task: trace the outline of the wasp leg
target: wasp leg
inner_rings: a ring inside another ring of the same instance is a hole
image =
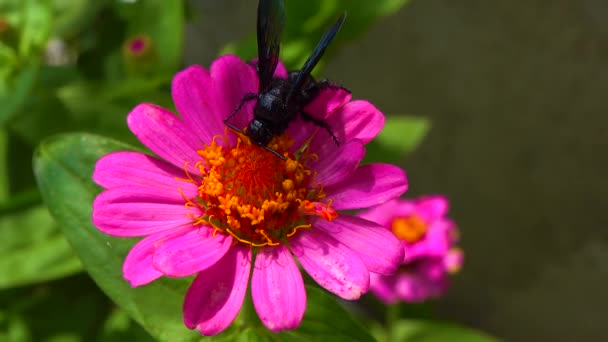
[[[257,98],[257,94],[253,93],[247,93],[243,98],[237,107],[231,112],[229,116],[224,119],[224,123],[230,128],[239,133],[244,134],[246,133],[241,129],[240,129],[233,124],[228,121],[235,115],[235,114],[239,112],[244,104],[248,102]]]
[[[319,80],[316,85],[320,90],[326,89],[337,90],[342,90],[348,92],[350,95],[351,91],[350,90],[338,84],[332,82],[327,79],[322,79],[324,80]]]
[[[334,134],[333,133],[330,126],[323,120],[314,117],[310,114],[303,111],[302,112],[301,110],[300,115],[303,121],[306,121],[311,122],[317,126],[318,126],[325,129],[332,138],[336,145],[336,146],[340,146],[338,140]]]
[[[282,155],[278,152],[271,148],[265,145],[259,144],[258,144],[259,146],[268,151],[272,153],[276,156],[285,161],[287,159],[286,157]]]

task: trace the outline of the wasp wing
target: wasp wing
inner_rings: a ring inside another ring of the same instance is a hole
[[[324,34],[314,50],[305,63],[303,67],[299,72],[298,75],[291,88],[287,98],[288,99],[287,104],[293,93],[299,91],[303,84],[319,61],[322,57],[326,49],[334,38],[337,33],[340,29],[344,22],[347,14],[344,12]]]
[[[258,54],[258,64],[259,92],[261,93],[268,90],[271,85],[273,76],[279,60],[280,43],[285,21],[285,12],[284,5],[282,0],[260,0],[258,6],[257,32]]]

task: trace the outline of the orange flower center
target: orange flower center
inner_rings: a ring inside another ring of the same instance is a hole
[[[393,220],[391,225],[392,231],[399,239],[404,240],[410,243],[415,243],[423,238],[428,228],[426,224],[422,219],[414,215],[409,216],[396,218]]]
[[[240,136],[235,146],[230,147],[226,139],[224,146],[216,144],[217,136],[213,142],[197,152],[201,159],[194,164],[203,176],[198,180],[187,174],[188,180],[198,185],[198,197],[191,199],[186,198],[186,206],[195,206],[204,211],[203,215],[193,216],[195,225],[202,224],[211,226],[216,230],[231,235],[239,241],[255,246],[276,245],[283,242],[300,228],[307,228],[311,226],[306,219],[308,215],[320,216],[329,221],[338,216],[329,203],[319,202],[325,198],[321,184],[313,182],[315,174],[308,168],[309,161],[317,157],[307,152],[307,145],[292,155],[288,151],[294,142],[285,134],[270,141],[269,147],[285,156],[287,160],[282,160],[268,151],[250,142],[248,138]]]

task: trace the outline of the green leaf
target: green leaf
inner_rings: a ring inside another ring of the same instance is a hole
[[[19,61],[18,57],[14,49],[9,46],[2,41],[0,41],[0,94],[6,92],[9,87],[9,79],[14,70],[18,68]]]
[[[22,4],[22,24],[19,45],[19,55],[23,57],[27,57],[33,54],[39,53],[44,47],[51,31],[52,13],[51,5],[49,1],[31,0],[24,0]]]
[[[378,162],[399,163],[406,156],[415,150],[430,129],[430,122],[426,119],[418,117],[406,116],[393,116],[387,117],[384,128],[375,140],[366,146],[367,151],[364,163]]]
[[[32,168],[32,163],[33,147],[22,140],[17,136],[9,131],[8,140],[8,150],[7,158],[9,194],[10,202],[6,202],[7,208],[25,208],[42,203],[39,193],[35,188],[35,181]],[[7,211],[3,209],[0,209],[0,214]]]
[[[104,135],[127,142],[136,142],[134,135],[130,132],[126,123],[127,114],[140,102],[152,102],[171,108],[173,104],[169,95],[166,91],[160,93],[159,89],[170,84],[170,78],[166,77],[136,78],[127,79],[117,84],[102,82],[85,81],[75,80],[58,88],[52,85],[65,83],[67,79],[75,77],[72,70],[61,70],[54,68],[45,74],[44,84],[40,81],[34,92],[38,95],[29,101],[22,111],[28,114],[15,117],[11,122],[10,129],[30,144],[36,145],[43,139],[53,135],[70,131],[79,130]]]
[[[22,317],[18,315],[12,314],[5,314],[4,312],[0,312],[0,340],[5,341],[31,341],[32,338],[27,325],[26,320]]]
[[[17,73],[8,79],[4,80],[0,79],[0,103],[2,104],[0,107],[0,128],[15,115],[16,115],[28,99],[30,92],[34,85],[38,73],[39,65],[38,61],[32,60],[17,71]]]
[[[47,207],[37,206],[25,210],[0,216],[0,262],[0,289],[37,283],[66,276],[77,272],[82,269],[80,262],[48,212]]]
[[[45,201],[73,248],[80,257],[85,268],[105,293],[153,336],[159,340],[187,341],[201,337],[198,333],[188,330],[182,320],[182,303],[190,279],[160,279],[148,285],[132,289],[122,275],[122,264],[127,253],[134,243],[134,239],[117,238],[106,235],[97,230],[91,223],[92,203],[100,189],[91,180],[95,162],[102,156],[115,150],[132,150],[133,148],[122,143],[98,136],[86,134],[68,134],[52,138],[43,142],[36,151],[34,159],[34,172]]]
[[[71,277],[33,286],[22,287],[0,291],[0,341],[94,341],[104,324],[104,319],[110,312],[113,305],[88,276],[83,273]]]
[[[429,342],[441,342],[445,341],[456,342],[496,342],[500,340],[479,331],[449,323],[433,321],[409,320],[399,320],[393,327],[392,336],[392,340],[396,341]]]
[[[101,6],[102,2],[91,0],[53,0],[53,9],[55,17],[53,31],[53,36],[65,37],[70,38],[76,36],[85,26],[89,25],[94,20],[94,16]]]
[[[384,128],[376,139],[382,145],[398,150],[404,155],[411,153],[421,142],[430,128],[430,122],[424,118],[408,116],[400,116],[392,115],[387,118]]]
[[[38,71],[36,76],[35,83],[25,96],[23,96],[23,100],[18,107],[18,111],[13,113],[7,126],[10,128],[10,132],[15,133],[33,146],[37,145],[41,139],[51,134],[71,129],[75,129],[63,104],[55,94],[59,88],[68,84],[79,77],[76,69],[72,66],[42,66]]]
[[[8,135],[5,130],[0,130],[0,204],[8,200],[10,191],[9,177],[8,156]]]
[[[281,333],[280,335],[285,337],[285,341],[374,341],[373,337],[358,323],[349,314],[337,301],[336,297],[328,294],[322,290],[311,286],[307,286],[307,309],[303,320],[300,326],[295,330]]]
[[[124,310],[116,309],[110,315],[106,321],[98,341],[101,342],[128,341],[153,341],[152,337],[136,323],[129,316]]]

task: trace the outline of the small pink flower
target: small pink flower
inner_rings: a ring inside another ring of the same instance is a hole
[[[401,300],[407,302],[419,302],[441,296],[447,289],[449,285],[449,274],[457,272],[463,264],[463,253],[456,245],[458,238],[458,233],[455,224],[446,217],[449,202],[444,196],[429,196],[414,200],[392,200],[361,213],[360,217],[380,224],[393,232],[401,241],[405,253],[402,264],[398,272],[393,275],[371,274],[371,291],[380,299],[388,304]]]
[[[274,332],[299,326],[306,307],[306,295],[302,277],[294,256],[305,271],[324,288],[345,299],[357,299],[368,290],[370,273],[389,274],[395,271],[403,258],[402,243],[389,231],[376,223],[336,211],[371,207],[399,196],[408,189],[405,173],[395,166],[382,164],[358,165],[364,154],[364,145],[376,136],[383,126],[385,117],[367,101],[352,101],[349,92],[326,89],[305,109],[308,113],[326,121],[341,144],[337,147],[327,132],[308,122],[294,121],[283,135],[272,140],[268,146],[287,157],[286,162],[226,128],[223,121],[240,102],[244,95],[258,92],[258,79],[254,68],[233,56],[223,56],[214,62],[209,71],[195,65],[175,75],[171,92],[180,118],[167,110],[151,104],[140,104],[129,115],[127,121],[132,132],[159,158],[136,152],[115,152],[101,158],[96,165],[93,180],[106,189],[93,203],[93,222],[97,228],[107,234],[124,237],[145,236],[128,254],[123,267],[124,277],[134,286],[144,285],[162,276],[177,277],[197,275],[186,295],[184,306],[185,325],[206,335],[214,335],[226,329],[238,314],[246,294],[250,272],[253,304],[262,322]],[[245,127],[252,118],[253,100],[232,121],[238,127]],[[275,76],[286,77],[286,70],[280,65]]]

